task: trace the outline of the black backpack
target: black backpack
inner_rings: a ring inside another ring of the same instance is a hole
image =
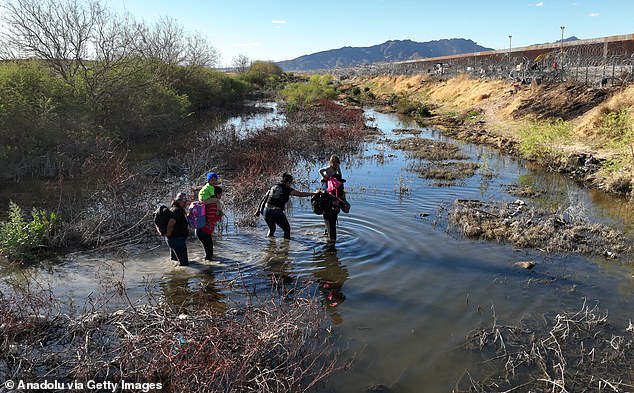
[[[264,209],[270,193],[270,190],[266,192],[260,201],[258,205],[254,214],[257,217],[263,214]]]
[[[325,192],[326,193],[321,193],[320,202],[319,206],[321,210],[322,214],[338,214],[341,208],[337,205],[334,205],[334,202],[337,198],[333,195],[329,193]]]
[[[323,214],[322,201],[322,194],[321,192],[311,196],[311,205],[313,213],[319,215]]]
[[[154,211],[153,216],[153,220],[157,231],[161,236],[165,236],[167,231],[167,225],[171,217],[171,213],[169,207],[162,205]]]

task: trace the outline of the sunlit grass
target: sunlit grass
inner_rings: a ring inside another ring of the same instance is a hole
[[[558,120],[553,122],[545,121],[530,121],[525,127],[521,128],[519,134],[521,139],[519,148],[522,155],[526,158],[532,160],[555,160],[562,157],[564,153],[561,147],[570,142],[570,138],[572,130],[572,125],[568,122]]]

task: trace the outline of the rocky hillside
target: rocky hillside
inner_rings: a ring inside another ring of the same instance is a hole
[[[471,53],[477,51],[486,51],[491,49],[477,45],[473,40],[453,38],[426,42],[416,42],[409,40],[392,40],[378,45],[367,47],[345,47],[302,56],[292,60],[277,62],[286,71],[311,71],[336,67],[355,66],[380,62],[401,61],[465,53]]]

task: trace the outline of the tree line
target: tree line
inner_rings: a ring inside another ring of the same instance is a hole
[[[272,62],[253,62],[237,75],[224,74],[213,69],[220,56],[207,39],[196,33],[189,33],[173,19],[163,18],[152,25],[129,16],[116,14],[95,0],[9,0],[0,4],[0,148],[1,181],[28,177],[52,177],[76,171],[92,154],[112,145],[113,140],[131,141],[150,135],[174,133],[184,127],[189,116],[193,113],[238,105],[250,91],[274,84],[282,77],[282,69]]]

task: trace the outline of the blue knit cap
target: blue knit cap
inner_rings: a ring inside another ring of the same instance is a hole
[[[208,172],[206,176],[206,179],[208,183],[212,178],[214,178],[218,179],[218,175],[214,172]]]

